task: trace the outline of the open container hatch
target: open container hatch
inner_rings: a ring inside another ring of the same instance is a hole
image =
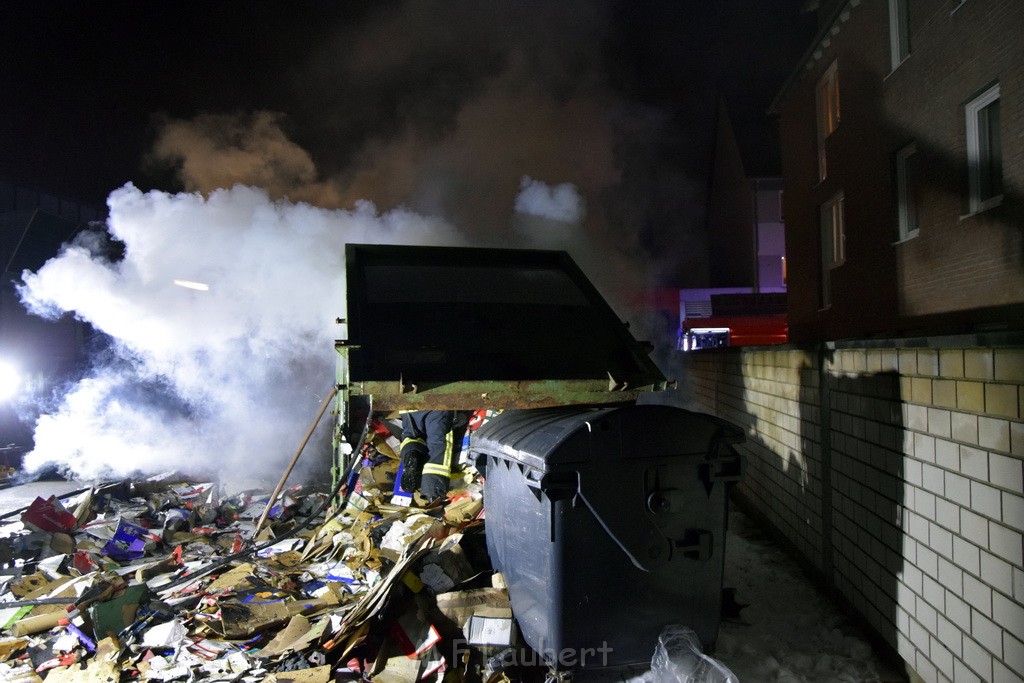
[[[340,382],[349,396],[372,396],[374,410],[427,409],[529,408],[576,404],[598,404],[634,401],[640,392],[666,388],[666,380],[648,356],[651,347],[636,340],[565,251],[553,251],[348,244],[346,254],[348,339],[337,343],[342,357]]]

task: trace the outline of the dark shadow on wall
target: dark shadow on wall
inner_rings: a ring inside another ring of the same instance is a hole
[[[1018,329],[1024,317],[1024,303],[994,303],[998,300],[975,291],[959,300],[955,289],[929,302],[929,310],[916,309],[920,304],[902,300],[907,292],[897,255],[908,249],[924,271],[940,268],[969,285],[971,279],[956,273],[950,254],[959,254],[959,264],[975,270],[978,277],[1007,257],[1015,259],[1004,266],[1020,275],[1024,268],[1024,188],[1020,187],[1012,107],[1003,106],[999,127],[1002,132],[1002,174],[998,189],[999,200],[985,210],[971,209],[965,104],[995,83],[1003,80],[1005,97],[1009,73],[991,73],[991,80],[965,83],[955,97],[943,94],[932,106],[945,111],[944,130],[898,120],[898,113],[885,108],[898,106],[901,72],[888,75],[852,57],[841,63],[841,89],[854,94],[845,99],[843,120],[829,139],[828,155],[834,154],[837,175],[825,180],[846,193],[848,266],[861,262],[847,275],[871,284],[872,296],[849,281],[845,286],[856,301],[846,301],[867,335],[875,333],[880,310],[891,303],[897,324],[895,332],[902,335],[965,332],[1008,326]],[[903,245],[898,244],[897,155],[913,144],[916,169],[911,201],[916,206],[919,234]],[[880,222],[891,227],[890,240],[878,240],[875,232],[855,229],[856,225],[871,225]],[[888,216],[877,213],[880,205],[891,207]],[[951,129],[955,132],[954,147],[946,137]],[[866,147],[865,140],[879,140]],[[880,330],[892,336],[894,329]],[[875,147],[882,157],[869,151]]]
[[[904,505],[904,435],[899,375],[893,372],[853,376],[821,374],[822,392],[821,426],[822,472],[824,482],[823,509],[827,511],[824,529],[826,580],[835,595],[865,619],[893,654],[897,646],[897,581],[902,571],[904,554],[901,515]]]
[[[926,106],[937,118],[913,117],[910,113],[926,111],[923,105],[898,109],[909,82],[917,88],[913,61],[888,75],[850,54],[840,60],[841,121],[825,142],[830,175],[818,183],[817,168],[801,162],[814,153],[814,144],[793,138],[815,130],[813,103],[800,109],[791,107],[783,121],[787,146],[794,150],[787,177],[790,204],[787,208],[787,229],[792,237],[789,250],[791,315],[790,338],[801,341],[970,333],[1023,327],[1024,301],[1005,294],[1019,294],[1024,261],[1024,188],[1021,184],[1020,146],[1013,135],[1015,114],[1008,85],[1012,72],[994,73],[977,82],[962,83],[955,93],[937,92]],[[1001,82],[1006,103],[1001,113],[1002,167],[1000,199],[984,210],[972,211],[970,201],[965,104],[996,82]],[[846,255],[843,265],[829,269],[831,306],[823,310],[820,207],[842,190],[844,197]],[[913,144],[913,198],[917,213],[918,235],[900,242],[897,194],[897,156]],[[814,187],[808,194],[794,188]]]
[[[746,405],[721,405],[732,401],[716,389],[717,414],[745,428],[748,437],[744,482],[735,492],[735,503],[763,526],[800,563],[811,578],[832,597],[855,626],[866,633],[880,656],[899,672],[905,667],[897,652],[897,581],[903,566],[903,535],[899,525],[903,504],[903,427],[899,375],[889,372],[852,376],[832,375],[825,371],[827,356],[814,367],[809,365],[800,370],[800,453],[790,449],[784,454],[776,453],[757,431],[758,419]],[[775,476],[774,482],[759,482],[773,490],[759,492],[751,477]],[[788,519],[770,507],[782,504],[792,511]],[[808,354],[809,358],[822,359],[822,353]],[[766,459],[760,463],[749,462],[755,458]]]

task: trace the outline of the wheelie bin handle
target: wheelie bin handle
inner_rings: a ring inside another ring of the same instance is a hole
[[[594,518],[607,534],[612,541],[622,550],[632,563],[635,566],[642,571],[649,572],[652,570],[643,565],[636,556],[614,533],[595,508],[584,495],[581,488],[578,492],[579,497],[590,511]]]

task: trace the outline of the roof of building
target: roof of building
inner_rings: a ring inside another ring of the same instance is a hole
[[[861,0],[848,0],[837,5],[829,19],[821,24],[821,28],[812,41],[810,45],[780,89],[768,109],[768,114],[778,114],[781,102],[792,85],[805,73],[811,70],[832,42],[833,37],[839,33],[842,25],[849,19],[850,11],[861,4]]]

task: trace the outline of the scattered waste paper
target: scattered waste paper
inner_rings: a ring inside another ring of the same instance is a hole
[[[256,488],[239,491],[225,483],[182,481],[173,474],[97,486],[45,500],[0,517],[0,681],[268,681],[310,683],[334,681],[496,683],[543,681],[553,675],[542,657],[529,657],[503,576],[493,570],[487,551],[483,479],[470,460],[462,458],[446,500],[428,503],[416,496],[394,501],[398,472],[397,421],[377,419],[339,494],[294,484],[275,493]],[[733,683],[736,679],[723,664],[703,654],[695,634],[684,630],[664,632],[645,682]]]

